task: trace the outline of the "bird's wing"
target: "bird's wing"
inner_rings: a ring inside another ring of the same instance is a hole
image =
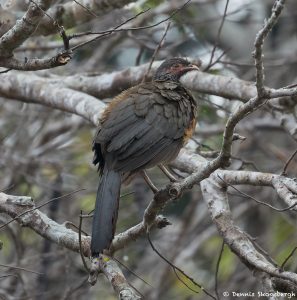
[[[172,94],[166,96],[166,91],[160,91],[160,89],[151,84],[140,84],[119,95],[110,105],[105,112],[102,118],[100,127],[94,140],[94,145],[100,144],[102,148],[102,153],[110,167],[121,172],[134,171],[142,168],[146,168],[165,161],[169,161],[175,157],[182,146],[184,135],[191,122],[191,118],[193,118],[192,108],[183,101],[175,101],[169,100],[175,97],[180,97],[175,91],[168,91]]]

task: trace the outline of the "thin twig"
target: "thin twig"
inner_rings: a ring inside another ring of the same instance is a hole
[[[289,166],[289,165],[297,153],[297,148],[294,152],[289,158],[286,162],[283,168],[283,170],[281,174],[282,175],[286,175],[287,169]]]
[[[9,268],[18,270],[27,272],[32,273],[38,275],[44,275],[44,273],[37,272],[29,269],[15,266],[8,265],[2,264],[0,264],[0,267]]]
[[[135,193],[135,191],[131,191],[133,192],[128,192],[124,194],[120,195],[120,198],[123,198],[129,195],[131,195]]]
[[[216,60],[209,64],[203,71],[205,72],[207,71],[212,67],[219,62],[220,62],[220,59],[228,53],[231,49],[232,48],[229,48],[225,50],[219,55],[220,56],[216,58]]]
[[[130,31],[135,31],[152,28],[157,26],[169,20],[176,14],[186,6],[191,0],[189,0],[181,6],[175,10],[166,18],[152,25],[143,26],[131,28],[118,28],[120,27],[132,20],[136,18],[140,15],[148,11],[148,9],[144,11],[142,11],[133,17],[125,21],[119,25],[110,30],[108,30],[101,32],[88,32],[80,34],[73,35],[68,39],[79,37],[83,35],[94,35],[92,34],[98,35],[99,33],[99,36],[92,39],[88,41],[82,43],[76,46],[71,48],[72,51],[76,50],[76,49],[81,47],[92,42],[101,38],[109,35],[115,32]]]
[[[68,221],[67,221],[63,223],[65,224],[63,225],[67,228],[70,228],[71,227],[76,229],[78,233],[79,231],[79,226],[78,226],[72,222]],[[82,230],[81,229],[81,233],[82,233],[87,236],[88,236],[90,235],[86,232]],[[82,218],[86,217],[86,215],[81,215]]]
[[[287,89],[293,88],[297,86],[297,83],[293,83],[295,84],[291,84],[282,88]],[[287,63],[292,64],[292,61],[291,60]],[[276,66],[281,66],[285,64],[283,63],[279,65]]]
[[[84,278],[86,279],[82,279],[84,280],[82,281],[76,286],[72,288],[67,291],[62,299],[62,300],[66,300],[69,299],[70,296],[84,286],[87,282],[87,278]]]
[[[83,219],[82,216],[83,214],[81,210],[79,221],[79,229],[78,233],[79,239],[79,246],[80,254],[84,267],[88,274],[90,271],[90,270],[85,260],[85,258],[83,254],[82,247],[81,236],[82,220]]]
[[[120,31],[124,31],[124,29],[117,29],[119,28],[132,20],[136,19],[139,16],[150,10],[148,9],[147,9],[140,12],[134,16],[130,18],[129,18],[113,28],[113,29],[95,33],[91,32],[76,34],[69,36],[69,40],[79,37],[92,34],[99,34],[99,36],[85,42],[83,42],[71,48],[72,51],[76,50],[76,49],[88,44],[103,37],[107,36],[115,32]]]
[[[59,24],[57,20],[56,20],[45,11],[33,0],[28,0],[31,2],[37,7],[51,20],[52,20],[54,26],[56,26],[58,30],[58,32],[62,38],[64,46],[64,50],[66,51],[69,50],[69,38],[66,33],[64,27]]]
[[[18,279],[19,277],[17,275],[13,274],[5,274],[7,275],[2,275],[1,274],[0,279],[3,279],[9,277],[14,277]]]
[[[221,246],[218,259],[216,264],[215,281],[215,292],[218,300],[220,300],[218,289],[218,277],[220,264],[224,249],[224,245],[225,245],[224,241],[223,241]]]
[[[182,281],[182,285],[183,284],[191,291],[198,294],[200,292],[198,291],[197,291],[189,286],[180,276],[177,271],[176,268],[172,267],[173,270],[176,276],[181,283]]]
[[[13,69],[9,68],[3,71],[0,71],[0,74],[4,74],[7,73]]]
[[[114,27],[111,29],[106,30],[97,32],[90,31],[73,34],[69,36],[69,39],[79,38],[80,37],[90,35],[104,35],[102,36],[108,35],[114,32],[126,31],[130,29],[126,28],[119,29],[119,28],[131,21],[135,19],[141,15],[149,11],[151,9],[149,8],[144,10],[143,10],[138,13],[135,15],[127,19],[118,25]],[[91,41],[86,41],[89,42]]]
[[[294,248],[290,253],[288,256],[283,262],[280,267],[281,269],[282,270],[283,270],[285,265],[288,261],[293,255],[297,249],[297,247],[294,247]]]
[[[226,17],[228,7],[229,3],[229,0],[226,0],[226,3],[223,15],[220,26],[218,32],[215,44],[212,50],[210,60],[207,67],[206,66],[205,71],[209,69],[212,65],[212,61],[214,57],[215,52],[220,42],[220,38],[222,30]]]
[[[150,238],[150,234],[151,233],[147,232],[147,236],[149,243],[151,247],[155,253],[172,267],[176,275],[177,275],[176,271],[178,271],[189,280],[196,286],[201,289],[204,293],[213,299],[217,300],[215,296],[214,296],[192,278],[188,275],[181,269],[175,265],[161,254],[155,247],[152,242]],[[182,280],[181,281],[182,283],[191,290],[196,293],[199,293],[199,291],[196,291],[191,288]],[[181,278],[177,276],[178,280],[179,279]]]
[[[8,187],[1,190],[0,189],[0,193],[2,193],[6,192],[11,189],[16,185],[14,184],[13,184],[9,186]]]
[[[255,162],[242,159],[242,158],[232,155],[231,157],[233,160],[237,160],[241,162],[241,166],[240,169],[242,169],[242,166],[247,165],[249,165],[253,167],[256,171],[260,172],[260,169],[256,166]]]
[[[166,26],[163,34],[162,37],[159,42],[154,52],[150,61],[149,67],[148,68],[142,80],[142,82],[143,82],[147,81],[152,65],[155,60],[156,57],[159,51],[163,45],[165,38],[170,27],[171,22],[168,22]]]
[[[219,175],[217,175],[219,179],[223,181],[226,185],[231,187],[242,195],[246,198],[249,198],[253,200],[257,203],[263,205],[264,205],[276,211],[280,212],[284,212],[289,210],[293,208],[297,205],[297,201],[293,204],[292,205],[282,209],[277,208],[267,203],[261,201],[252,196],[245,193],[239,190],[239,189],[232,185],[228,183]]]
[[[80,6],[90,14],[95,17],[98,18],[99,16],[87,7],[82,4],[76,0],[73,0],[74,2]]]
[[[142,282],[151,287],[154,288],[154,287],[142,278],[132,270],[126,265],[123,263],[118,259],[113,256],[112,258],[123,267],[127,270],[133,275],[137,278],[141,280]]]
[[[55,26],[59,28],[61,27],[57,21],[44,10],[40,7],[38,3],[37,3],[33,0],[28,0],[32,3],[39,9],[51,20],[52,20],[52,21],[54,25]]]

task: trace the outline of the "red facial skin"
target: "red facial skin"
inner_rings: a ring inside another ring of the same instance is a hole
[[[198,66],[197,66],[193,64],[191,64],[187,66],[185,66],[181,64],[176,64],[172,66],[171,65],[170,71],[171,73],[178,74],[182,75],[183,74],[189,71],[194,70],[199,70]]]

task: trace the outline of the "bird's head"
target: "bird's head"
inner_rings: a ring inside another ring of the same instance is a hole
[[[159,67],[156,72],[153,79],[159,81],[175,81],[175,82],[179,81],[180,77],[186,73],[193,70],[199,70],[198,66],[182,58],[171,58],[166,60],[165,60]]]

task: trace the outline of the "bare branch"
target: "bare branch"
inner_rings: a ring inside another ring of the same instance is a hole
[[[258,271],[264,272],[274,277],[285,279],[297,285],[297,274],[290,272],[283,272],[269,261],[265,256],[256,249],[253,243],[246,234],[233,223],[232,217],[228,202],[226,191],[220,180],[214,174],[209,178],[201,183],[203,196],[204,200],[207,202],[212,219],[216,225],[219,232],[222,236],[225,242],[230,248],[248,267]]]
[[[215,300],[218,300],[213,295],[200,284],[195,280],[185,273],[182,269],[178,267],[164,256],[164,255],[161,254],[159,250],[158,251],[153,243],[152,243],[149,232],[148,231],[147,236],[148,240],[151,247],[154,252],[163,260],[170,266],[171,266],[174,271],[175,274],[182,284],[184,284],[188,289],[197,294],[199,293],[198,291],[192,288],[184,281],[182,279],[178,274],[180,273],[181,274],[185,277],[195,286],[202,290],[206,295]]]
[[[135,240],[141,236],[145,235],[146,233],[146,228],[143,222],[142,222],[121,233],[120,233],[114,237],[112,244],[110,248],[110,252],[113,253],[118,250],[124,248],[127,244],[133,240]],[[158,215],[154,220],[151,225],[151,227],[163,228],[171,224],[168,220],[168,219],[161,215]]]
[[[187,0],[186,2],[175,10],[167,17],[158,22],[155,23],[151,25],[141,26],[137,27],[121,28],[124,24],[128,23],[131,20],[135,19],[140,15],[148,11],[149,10],[143,11],[142,11],[133,17],[125,21],[113,28],[112,29],[98,32],[89,31],[91,32],[82,33],[74,35],[70,38],[76,37],[80,37],[86,35],[98,35],[98,36],[87,41],[81,44],[75,46],[70,49],[73,51],[92,42],[102,38],[116,32],[131,31],[137,31],[151,28],[156,27],[163,23],[164,23],[172,18],[179,12],[186,7],[191,0]]]
[[[76,0],[73,0],[76,4],[80,6],[91,15],[96,18],[100,17],[94,12],[86,6],[84,5],[80,2]]]
[[[281,13],[285,3],[285,0],[277,0],[274,4],[270,18],[265,23],[263,27],[258,33],[255,40],[255,50],[254,54],[256,70],[256,82],[257,94],[258,98],[260,98],[265,97],[264,76],[263,53],[263,47],[264,41],[265,39],[276,23]]]
[[[286,175],[287,169],[289,166],[291,162],[294,158],[297,153],[297,148],[288,159],[285,164],[283,168],[283,170],[281,174],[282,175]]]
[[[13,218],[20,216],[17,220],[20,224],[24,225],[34,230],[36,233],[45,238],[60,245],[72,250],[72,251],[79,252],[79,247],[78,234],[62,225],[55,222],[49,218],[43,213],[36,209],[35,210],[31,209],[34,205],[33,201],[31,197],[17,196],[13,196],[2,193],[0,193],[0,211],[8,215]],[[88,256],[90,238],[86,237],[82,237],[82,247],[85,255]],[[21,215],[26,211],[28,213]],[[28,211],[28,206],[30,209],[30,211]]]
[[[34,274],[38,275],[42,275],[43,274],[32,270],[29,270],[29,269],[16,266],[7,265],[3,264],[0,264],[0,267],[12,269],[23,271]]]
[[[101,255],[99,257],[93,260],[91,268],[91,272],[90,274],[89,281],[93,286],[96,282],[97,276],[99,271],[102,271],[112,285],[115,292],[119,295],[119,299],[136,300],[142,299],[141,298],[130,285],[127,281],[121,270],[118,266],[116,262],[110,258],[105,256]]]
[[[130,67],[120,71],[115,71],[107,74],[103,74],[96,76],[77,75],[64,77],[59,77],[64,84],[71,88],[82,91],[102,99],[109,97],[113,97],[121,91],[140,83],[149,65],[150,64],[145,64],[135,67]],[[257,95],[257,91],[254,83],[228,76],[210,74],[199,71],[193,71],[185,74],[181,79],[181,83],[188,89],[197,92],[220,96],[232,100],[234,99],[246,102]],[[296,100],[297,90],[296,88],[287,89],[281,88],[276,90],[266,87],[267,92],[271,98],[285,97],[288,96]],[[150,77],[162,62],[163,61],[155,61],[152,66],[150,75]],[[194,58],[188,60],[195,62]],[[281,99],[276,99],[273,101],[280,101]]]
[[[156,56],[163,45],[164,41],[170,26],[170,22],[168,22],[166,26],[163,34],[152,56],[151,60],[149,64],[149,66],[143,78],[142,82],[145,82],[149,76],[149,75],[152,65],[156,58]]]
[[[50,15],[62,25],[66,28],[71,28],[89,21],[94,18],[104,15],[110,12],[115,9],[123,8],[125,5],[136,1],[134,0],[113,0],[107,2],[103,0],[79,0],[80,5],[73,1],[69,1],[64,4],[57,4],[50,9],[47,13]],[[48,35],[56,32],[55,25],[47,18],[43,18],[38,27],[35,33],[37,35]],[[94,14],[90,15],[90,10]]]
[[[21,224],[30,228],[41,236],[59,245],[67,248],[75,252],[79,252],[81,246],[83,255],[88,257],[90,253],[89,247],[90,243],[90,237],[85,236],[81,236],[81,243],[79,243],[79,234],[71,229],[67,228],[65,224],[59,224],[49,218],[38,209],[35,206],[31,197],[19,196],[14,196],[0,193],[0,212],[7,214]],[[117,251],[146,233],[146,229],[142,223],[141,223],[115,236],[111,248],[111,252]],[[152,225],[153,227],[162,228],[170,224],[170,223],[165,217],[157,216]]]
[[[254,197],[247,194],[241,191],[233,185],[228,183],[223,179],[221,178],[219,174],[218,173],[218,178],[220,178],[226,185],[231,187],[235,190],[241,195],[242,195],[246,198],[252,199],[253,200],[257,203],[263,205],[264,205],[276,211],[280,212],[284,212],[290,210],[296,210],[297,201],[296,201],[288,207],[280,209],[281,208],[277,208],[265,202],[259,200]],[[290,194],[291,198],[293,197],[294,199],[294,194]],[[273,185],[273,181],[271,178],[271,185]],[[259,173],[261,177],[262,177],[262,173]],[[284,199],[285,203],[286,202],[289,201]],[[251,173],[248,175],[250,176],[253,174]],[[276,189],[278,192],[279,188],[278,190],[276,186]],[[279,179],[278,179],[279,181],[281,180]],[[286,198],[288,198],[287,196]]]
[[[217,262],[216,266],[215,279],[215,291],[217,299],[220,300],[220,298],[218,288],[218,279],[219,269],[221,261],[223,254],[225,243],[223,242],[221,246]]]
[[[290,253],[286,258],[281,265],[281,269],[284,269],[284,267],[288,261],[294,254],[297,249],[297,247],[294,247]]]
[[[12,52],[26,40],[35,30],[40,21],[44,15],[44,11],[48,9],[51,3],[51,0],[40,0],[37,2],[39,7],[37,7],[35,3],[30,3],[29,7],[22,19],[17,21],[16,25],[12,28],[0,38],[0,57],[8,57],[12,56]]]
[[[226,0],[226,2],[225,6],[224,11],[221,22],[218,32],[215,44],[213,48],[211,53],[210,60],[205,70],[206,71],[212,67],[213,65],[213,61],[214,55],[218,45],[220,42],[220,38],[223,27],[227,14],[228,7],[229,3],[229,0]]]
[[[3,67],[16,70],[29,71],[34,71],[54,68],[60,66],[66,65],[69,61],[71,58],[70,53],[66,52],[60,53],[53,57],[45,59],[36,59],[38,58],[25,59],[22,61],[14,57],[6,58],[1,58],[0,56],[0,66]]]
[[[33,75],[27,76],[21,73],[15,73],[13,76],[1,77],[3,83],[0,87],[0,96],[12,99],[19,99],[25,102],[32,103],[36,103],[56,108],[60,110],[77,114],[94,124],[98,124],[99,118],[104,109],[105,105],[97,99],[84,93],[79,92],[63,87],[58,81],[50,83],[45,79]],[[4,74],[1,76],[6,76],[11,74]]]

